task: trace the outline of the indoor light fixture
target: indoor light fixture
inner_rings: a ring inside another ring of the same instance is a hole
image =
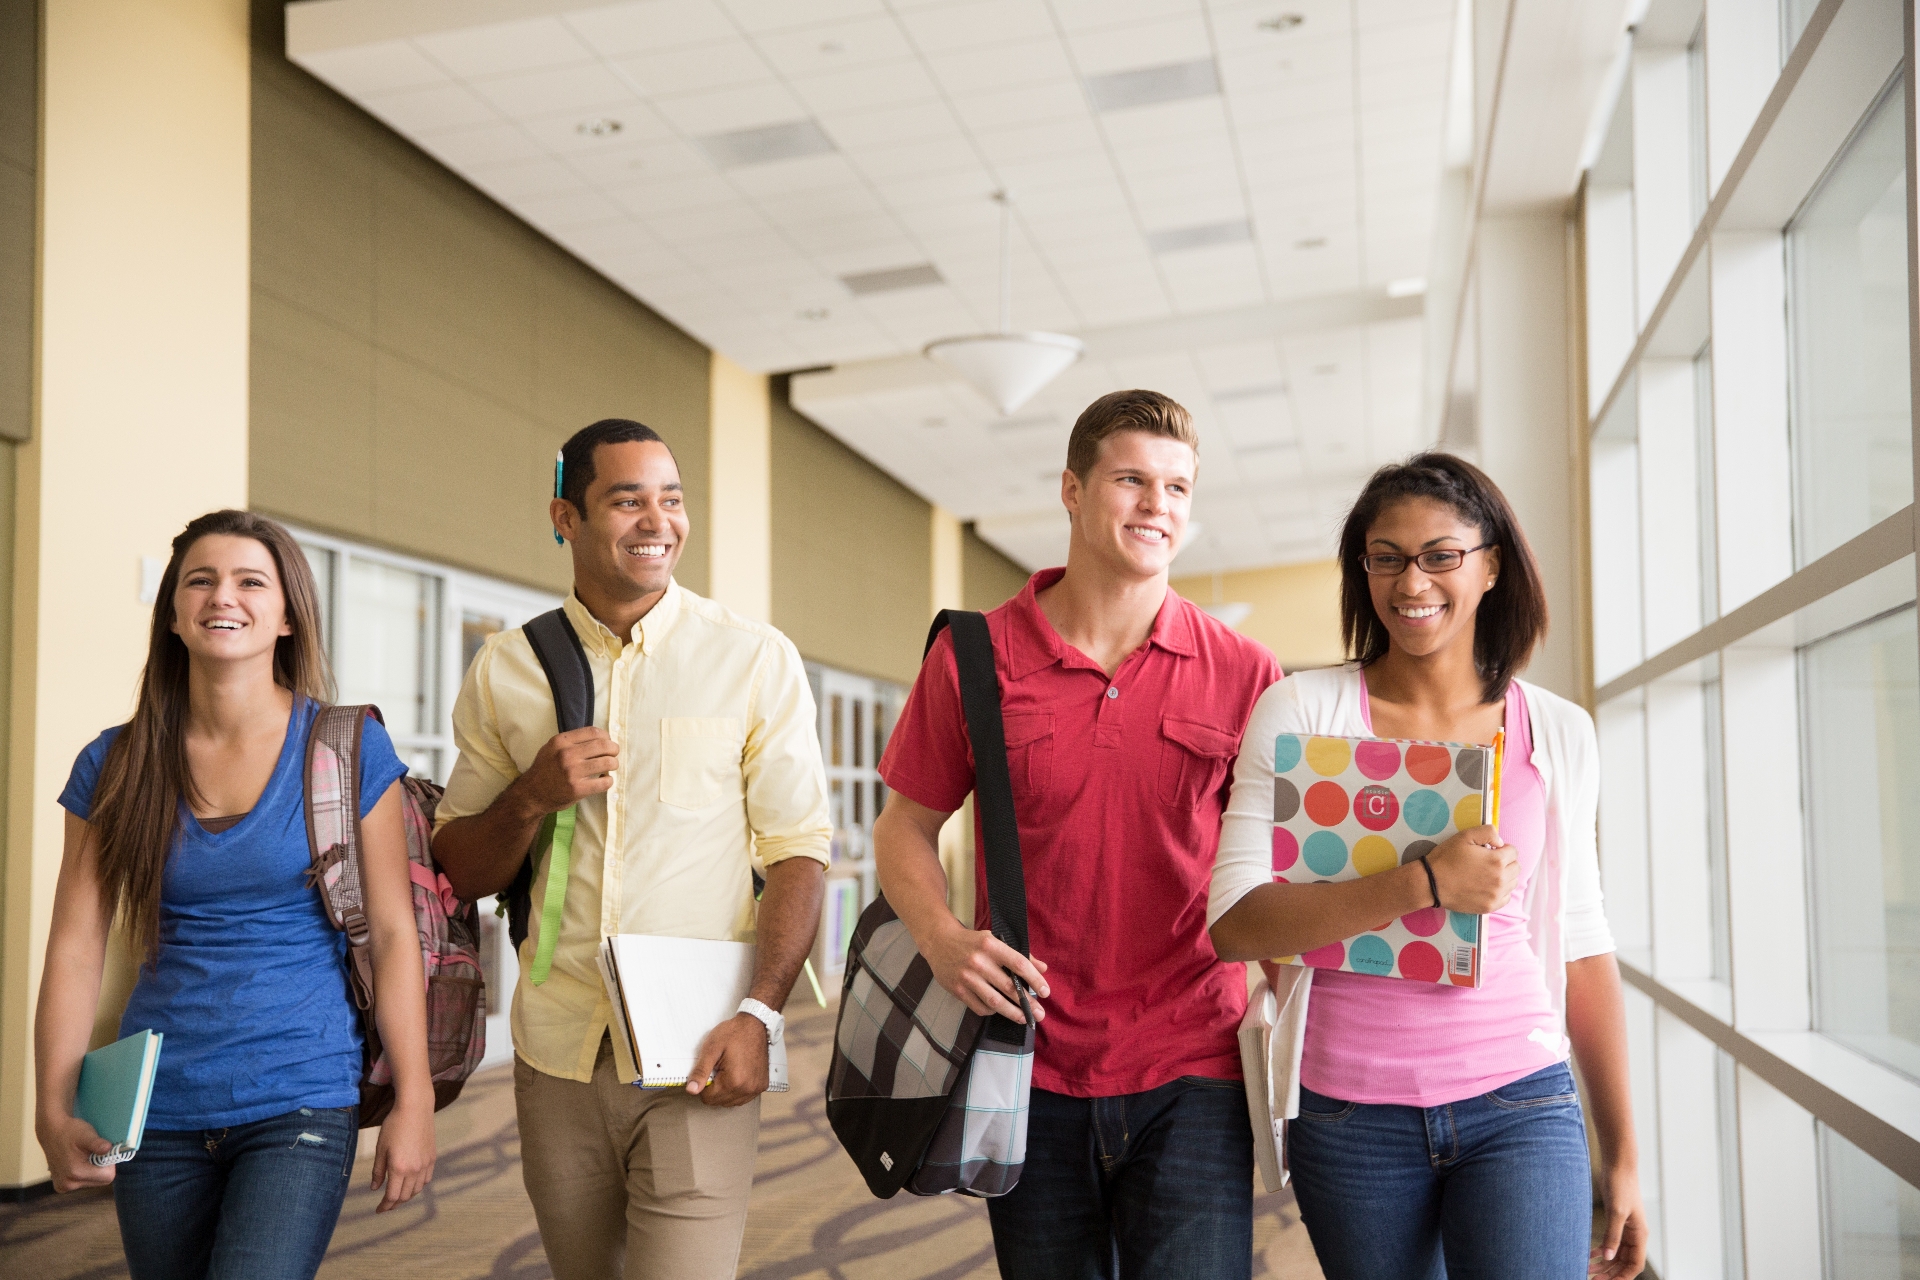
[[[1070,335],[1041,332],[1012,333],[1011,328],[1012,249],[1010,197],[1003,191],[992,196],[1001,206],[1001,269],[999,323],[998,332],[940,339],[926,345],[923,354],[959,372],[1005,416],[1011,415],[1082,355],[1085,344]]]

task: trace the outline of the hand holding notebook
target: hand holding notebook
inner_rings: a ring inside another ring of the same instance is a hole
[[[613,1009],[615,1064],[620,1080],[649,1088],[685,1087],[707,1035],[734,1016],[752,983],[756,948],[750,944],[632,934],[611,935],[603,942],[599,963]],[[789,1088],[785,1040],[768,1040],[768,1091],[783,1092]]]
[[[147,1029],[84,1055],[72,1113],[89,1124],[102,1139],[115,1145],[109,1154],[88,1156],[93,1164],[104,1167],[132,1159],[140,1146],[155,1072],[164,1035]]]

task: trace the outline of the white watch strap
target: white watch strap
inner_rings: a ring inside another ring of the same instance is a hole
[[[749,997],[742,1000],[736,1012],[749,1015],[761,1022],[766,1028],[770,1047],[781,1043],[783,1039],[784,1023],[784,1016],[758,1000]]]

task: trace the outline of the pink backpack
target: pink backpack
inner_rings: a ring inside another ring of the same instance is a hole
[[[360,1014],[366,1049],[359,1118],[362,1128],[382,1123],[395,1102],[391,1066],[381,1046],[374,1011],[374,988],[370,938],[362,885],[359,752],[362,723],[367,715],[385,722],[373,705],[324,706],[317,711],[306,751],[305,810],[312,859],[307,878],[318,890],[328,918],[348,938],[347,967],[350,991]],[[414,912],[426,978],[428,1057],[437,1110],[453,1102],[485,1053],[486,1002],[479,951],[480,929],[476,905],[459,898],[433,863],[430,846],[433,816],[443,790],[432,782],[408,776],[402,780],[402,799]]]

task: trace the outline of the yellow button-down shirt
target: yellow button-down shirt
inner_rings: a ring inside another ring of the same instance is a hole
[[[557,1077],[588,1082],[611,1010],[596,963],[602,938],[620,932],[751,942],[756,924],[750,872],[798,855],[828,863],[831,830],[814,701],[796,648],[774,628],[744,619],[674,583],[625,640],[615,635],[570,594],[564,608],[585,649],[594,680],[594,724],[607,730],[620,751],[614,788],[580,802],[560,928],[549,978],[537,988],[525,976],[537,948],[548,866],[544,861],[531,888],[535,910],[520,954],[523,974],[512,1005],[515,1050],[534,1068]],[[453,716],[459,756],[436,816],[437,825],[484,811],[558,731],[550,686],[523,631],[516,629],[489,637],[467,673]]]

